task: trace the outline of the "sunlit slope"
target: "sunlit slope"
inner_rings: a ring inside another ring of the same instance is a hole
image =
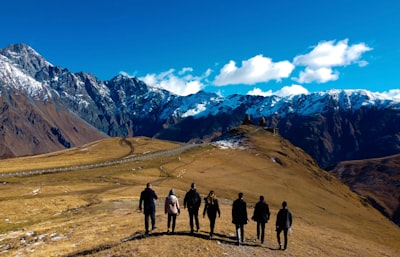
[[[93,142],[80,147],[64,150],[46,154],[0,160],[0,173],[6,173],[30,170],[45,169],[64,167],[89,164],[115,160],[145,153],[163,150],[179,146],[179,144],[167,141],[155,141],[158,143],[151,143],[155,140],[144,137],[126,138],[116,138],[109,138]]]
[[[286,140],[259,127],[243,126],[232,131],[225,141],[212,145],[200,145],[183,152],[175,153],[166,152],[153,158],[97,168],[37,176],[4,178],[0,187],[0,201],[2,208],[0,215],[0,249],[8,254],[26,256],[234,256],[396,256],[400,250],[400,232],[398,228],[347,188],[337,179],[318,168],[309,156]],[[234,227],[231,222],[231,204],[239,192],[243,192],[249,207],[248,212],[251,217],[252,208],[260,195],[264,195],[270,205],[271,219],[267,226],[266,243],[262,245],[255,241],[255,224],[251,220],[246,227],[246,243],[239,247],[234,245]],[[220,201],[222,214],[216,225],[216,236],[214,240],[207,240],[209,220],[201,218],[201,232],[195,236],[190,237],[187,212],[183,208],[183,197],[192,182],[196,182],[199,192],[204,196],[211,190],[215,190]],[[134,152],[118,139],[97,142],[87,147],[87,155],[92,156],[94,163],[170,149],[180,146],[176,143],[146,138],[131,138]],[[151,182],[160,198],[157,202],[157,231],[147,239],[140,236],[144,229],[143,214],[137,212],[139,195],[147,182]],[[293,234],[289,239],[289,250],[285,252],[275,250],[277,246],[274,225],[276,214],[284,199],[294,214]],[[171,187],[175,188],[183,210],[177,221],[177,235],[166,235],[166,216],[163,211],[163,201]],[[81,153],[77,148],[47,156],[50,166],[60,162],[67,164]],[[40,163],[42,169],[45,165],[44,156],[38,156],[37,162],[33,156],[30,160],[31,164]],[[14,159],[14,165],[22,167],[27,159]],[[88,158],[76,157],[89,162]]]

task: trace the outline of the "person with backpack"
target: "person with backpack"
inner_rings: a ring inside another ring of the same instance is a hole
[[[243,244],[244,240],[244,225],[247,224],[248,220],[247,211],[247,205],[243,198],[243,193],[239,193],[238,195],[238,199],[237,199],[233,202],[232,209],[232,223],[235,224],[237,240],[237,245],[240,245],[241,241]]]
[[[214,232],[215,222],[218,212],[218,216],[219,218],[221,213],[219,207],[218,200],[214,191],[211,190],[208,195],[205,199],[205,205],[203,213],[203,217],[204,219],[206,212],[210,222],[210,234],[209,238],[212,239]]]
[[[156,229],[155,222],[155,211],[156,213],[155,200],[159,199],[158,198],[157,195],[153,189],[151,183],[147,183],[146,188],[141,192],[139,204],[139,210],[142,211],[142,202],[143,204],[143,210],[145,217],[145,234],[148,235],[149,233],[149,220],[151,217],[152,230]]]
[[[258,202],[256,203],[254,211],[252,218],[256,223],[257,221],[257,239],[260,240],[261,238],[261,243],[264,244],[265,226],[268,221],[270,217],[270,216],[269,206],[264,199],[264,196],[261,195]]]
[[[277,238],[279,246],[279,250],[285,250],[287,249],[288,237],[288,232],[292,225],[292,214],[288,208],[287,207],[287,203],[288,202],[284,201],[282,203],[282,207],[277,214],[276,225]],[[280,235],[283,230],[284,234],[284,247],[282,248],[281,242]]]
[[[175,195],[174,189],[172,188],[169,193],[165,200],[165,204],[164,211],[165,209],[165,214],[168,214],[167,229],[167,233],[170,233],[170,228],[171,222],[172,220],[172,233],[176,232],[175,231],[176,221],[177,214],[178,216],[180,214],[180,210],[178,198]]]
[[[189,215],[190,223],[191,234],[195,233],[194,232],[194,221],[195,219],[196,227],[196,232],[198,232],[200,228],[199,220],[198,217],[198,213],[201,203],[201,198],[199,193],[197,192],[195,183],[191,183],[191,189],[187,192],[184,198],[184,206],[185,210],[187,207]]]

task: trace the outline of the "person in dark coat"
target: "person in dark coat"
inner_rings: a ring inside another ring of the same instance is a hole
[[[288,208],[287,209],[287,205],[286,201],[282,201],[282,207],[279,211],[277,215],[276,224],[277,239],[278,241],[280,251],[281,249],[285,250],[287,249],[288,237],[288,230],[291,228],[292,224],[292,214]],[[284,234],[284,247],[282,248],[281,242],[280,235],[283,230]]]
[[[194,231],[194,222],[193,222],[195,219],[196,227],[196,231],[198,232],[200,228],[198,216],[198,212],[201,204],[201,198],[199,193],[197,192],[195,183],[191,183],[191,189],[187,192],[184,198],[184,209],[188,208],[188,210],[190,222],[191,233],[195,232]]]
[[[260,235],[261,237],[261,243],[264,243],[265,226],[269,219],[270,215],[269,206],[264,199],[264,195],[259,197],[259,202],[256,203],[252,219],[257,222],[257,239],[260,239]]]
[[[217,213],[219,218],[220,216],[220,210],[218,200],[214,191],[210,191],[208,195],[209,196],[205,198],[205,205],[203,213],[203,217],[204,219],[206,212],[210,222],[210,239],[212,239],[214,232],[215,223],[217,215]]]
[[[143,210],[145,219],[145,233],[148,234],[149,232],[149,218],[151,218],[152,230],[156,229],[155,222],[155,214],[156,210],[155,206],[155,202],[158,198],[155,192],[152,188],[152,187],[151,183],[147,183],[146,188],[141,192],[139,204],[139,209],[141,212],[143,208]]]
[[[247,211],[247,207],[246,203],[243,199],[243,193],[239,193],[238,195],[238,199],[237,199],[233,202],[232,211],[232,223],[235,224],[237,240],[237,244],[240,245],[241,242],[244,242],[244,225],[247,224],[248,220]]]

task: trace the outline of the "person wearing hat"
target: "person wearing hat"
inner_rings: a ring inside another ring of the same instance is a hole
[[[209,238],[212,239],[214,232],[215,223],[217,215],[217,213],[219,218],[221,213],[220,210],[218,200],[214,191],[212,190],[211,190],[208,195],[205,199],[205,205],[203,213],[203,217],[204,219],[206,212],[210,222],[210,234]]]
[[[279,211],[277,215],[276,224],[277,239],[279,246],[279,250],[285,250],[287,249],[288,237],[288,230],[291,228],[292,224],[292,214],[288,208],[287,207],[287,203],[288,202],[284,201],[282,203],[282,207]],[[283,230],[284,234],[284,247],[282,248],[281,242],[280,235]]]
[[[201,203],[201,198],[199,193],[197,192],[195,183],[191,183],[191,188],[186,194],[184,200],[184,209],[188,208],[189,217],[190,223],[191,234],[195,233],[194,232],[194,220],[196,224],[196,231],[198,232],[200,228],[199,220],[198,217],[198,213]]]
[[[170,233],[171,222],[172,220],[172,233],[174,233],[175,232],[176,218],[180,213],[180,210],[178,198],[176,196],[173,188],[172,188],[169,193],[165,200],[165,205],[164,210],[165,208],[165,214],[168,214],[167,231],[167,233]]]

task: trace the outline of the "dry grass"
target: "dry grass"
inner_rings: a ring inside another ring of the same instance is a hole
[[[312,159],[302,151],[283,139],[264,131],[255,131],[255,127],[242,127],[240,132],[253,132],[244,135],[242,146],[246,149],[221,149],[215,146],[202,146],[174,156],[165,156],[150,160],[140,161],[93,169],[29,177],[5,178],[0,185],[0,198],[2,209],[0,216],[0,256],[200,256],[397,256],[400,249],[400,229],[364,202],[339,181],[315,166]],[[222,214],[216,225],[217,236],[212,240],[208,240],[208,218],[201,218],[201,231],[193,236],[188,234],[189,228],[187,211],[183,210],[177,221],[176,235],[166,235],[166,216],[163,212],[163,200],[170,188],[174,187],[182,206],[184,194],[192,181],[196,182],[200,193],[204,196],[211,190],[215,190],[221,203]],[[74,165],[77,159],[79,163],[101,162],[121,158],[130,154],[130,149],[118,139],[97,142],[86,147],[60,152],[45,156],[29,157],[29,166],[25,158],[13,159],[11,163],[19,168],[8,167],[9,171],[31,169],[32,165],[43,168],[69,164]],[[250,221],[246,228],[246,244],[241,246],[234,245],[234,227],[231,223],[231,204],[240,190],[244,193],[250,215],[259,195],[263,194],[269,203],[273,218],[267,225],[266,243],[255,242],[255,223]],[[139,195],[146,182],[152,182],[159,197],[157,204],[157,230],[149,237],[143,238],[143,215],[137,211]],[[274,221],[282,200],[286,200],[294,215],[293,234],[289,239],[289,250],[284,252],[276,250],[277,243],[274,228]],[[131,138],[130,142],[134,145],[135,153],[151,152],[176,147],[175,143],[143,138]],[[9,160],[0,162],[0,167],[11,165]]]

